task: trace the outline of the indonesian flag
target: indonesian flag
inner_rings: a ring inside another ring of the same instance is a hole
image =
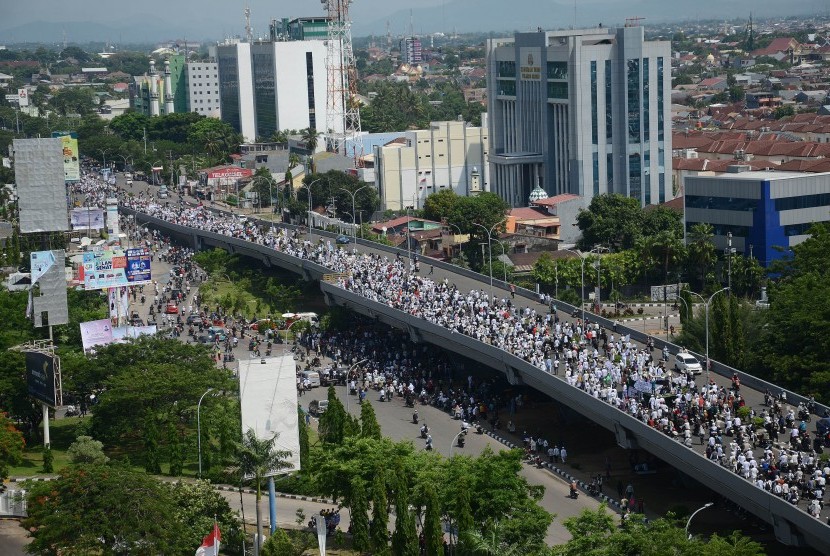
[[[221,535],[220,530],[217,523],[215,523],[212,532],[205,536],[201,545],[197,550],[195,556],[218,556],[219,554]]]

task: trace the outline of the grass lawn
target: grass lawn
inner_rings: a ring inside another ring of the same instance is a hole
[[[75,440],[78,435],[77,427],[91,417],[69,417],[62,419],[50,421],[50,437],[53,456],[53,468],[56,473],[69,463],[68,448]],[[18,465],[10,467],[10,477],[16,477],[29,476],[42,473],[43,459],[43,444],[27,445],[24,454],[23,461]]]

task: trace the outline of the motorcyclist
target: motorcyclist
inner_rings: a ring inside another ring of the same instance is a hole
[[[421,426],[420,431],[420,433],[422,438],[427,438],[429,435],[429,429],[426,423],[425,423]]]
[[[433,448],[432,443],[432,439],[431,435],[427,434],[426,438],[425,447],[426,450],[431,451]]]
[[[416,410],[413,414],[412,419],[414,424],[418,424],[419,420],[419,415],[417,409]]]

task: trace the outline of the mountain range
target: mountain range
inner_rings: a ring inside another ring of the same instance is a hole
[[[701,20],[748,18],[750,11],[757,17],[827,13],[828,5],[824,0],[812,0],[794,5],[785,5],[776,0],[697,0],[690,2],[675,0],[576,0],[572,5],[566,1],[524,0],[446,0],[440,3],[434,0],[429,5],[411,3],[415,8],[392,11],[400,2],[389,1],[387,10],[378,10],[375,5],[361,4],[361,0],[355,0],[352,10],[353,20],[353,36],[385,35],[388,21],[391,33],[396,36],[410,33],[410,20],[415,34],[463,32],[492,32],[500,35],[516,30],[533,30],[540,26],[547,29],[578,27],[592,27],[600,23],[609,26],[622,25],[628,17],[643,17],[643,24]],[[122,44],[149,43],[186,37],[195,41],[214,40],[243,33],[244,20],[224,18],[214,12],[176,14],[174,6],[170,16],[162,17],[157,11],[147,15],[135,14],[119,19],[101,17],[96,20],[79,12],[76,21],[47,21],[48,14],[42,15],[43,21],[18,17],[0,20],[0,43],[33,42],[58,43],[65,37],[71,42],[109,41]],[[261,36],[267,28],[267,19],[254,11],[256,34]],[[306,15],[319,15],[319,7],[315,5]]]

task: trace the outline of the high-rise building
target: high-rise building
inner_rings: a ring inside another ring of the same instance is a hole
[[[275,131],[291,129],[298,130],[310,127],[322,132],[326,126],[326,114],[327,82],[326,61],[327,47],[323,40],[303,40],[299,41],[287,41],[222,44],[217,49],[220,99],[222,110],[222,118],[240,132],[247,141],[270,137]]]
[[[442,190],[449,189],[460,195],[472,195],[489,190],[488,149],[487,127],[485,120],[482,127],[469,126],[463,121],[431,122],[429,129],[406,131],[400,139],[374,148],[375,168],[375,180],[384,210],[401,210],[408,206],[418,209],[423,207],[426,196]]]
[[[187,62],[185,71],[187,98],[187,111],[210,117],[218,118],[221,116],[219,86],[218,62]]]
[[[645,41],[643,27],[628,26],[618,29],[593,29],[516,33],[513,38],[488,40],[487,80],[490,139],[491,190],[499,194],[513,206],[524,206],[532,190],[538,185],[551,196],[568,193],[589,197],[605,193],[618,193],[638,199],[644,205],[660,203],[671,197],[671,180],[666,180],[666,168],[671,162],[670,96],[671,86],[671,51],[669,41]]]
[[[406,37],[400,41],[401,62],[411,65],[417,65],[423,63],[422,50],[422,45],[420,39],[416,37]]]

